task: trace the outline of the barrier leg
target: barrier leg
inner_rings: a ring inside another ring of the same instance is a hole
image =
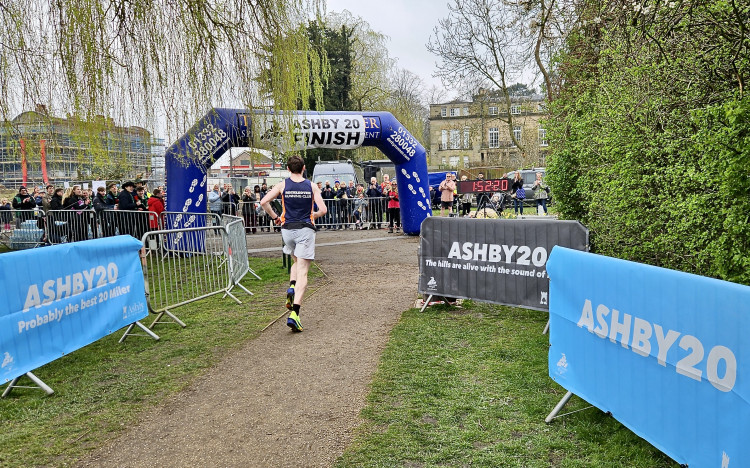
[[[142,329],[146,334],[157,341],[161,338],[153,332],[139,321],[136,321],[128,326],[125,332],[118,342],[123,343],[127,336],[147,336],[141,334],[135,333],[131,333],[131,330],[136,326]]]
[[[420,312],[423,312],[427,306],[430,302],[433,297],[433,296],[431,293],[425,301],[421,309],[420,308]]]
[[[563,407],[570,399],[574,395],[569,390],[558,403],[554,408],[550,414],[545,418],[545,423],[549,423],[556,417],[559,412]]]
[[[547,332],[549,331],[550,321],[548,320],[543,330],[543,335],[548,333]]]
[[[2,394],[2,398],[4,398],[10,393],[13,388],[38,388],[43,390],[47,395],[51,395],[55,392],[40,379],[30,372],[28,372],[23,375],[25,375],[37,385],[35,386],[27,386],[17,385],[17,383],[21,377],[17,377],[11,381],[6,389]]]
[[[161,323],[171,323],[173,322],[159,321],[165,314],[172,319],[172,321],[184,328],[186,327],[186,324],[183,322],[173,314],[167,310],[158,313],[154,321],[147,327],[152,330],[156,324]]]

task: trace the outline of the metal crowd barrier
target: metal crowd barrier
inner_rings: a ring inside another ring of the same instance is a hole
[[[44,222],[44,211],[40,209],[24,210],[11,209],[13,210],[0,210],[0,243],[4,244],[13,250],[17,250],[33,248],[43,245],[45,241]]]
[[[231,290],[249,270],[249,266],[243,266],[247,261],[247,251],[243,233],[242,245],[239,244],[239,236],[232,242],[229,237],[229,229],[223,226],[205,226],[184,229],[151,231],[143,234],[142,241],[144,246],[143,267],[149,309],[157,316],[148,328],[152,329],[158,323],[173,323],[161,320],[165,315],[183,328],[187,325],[172,312],[176,308],[195,301],[221,293],[234,299],[238,304],[243,303],[232,294]],[[231,228],[234,237],[242,230],[241,222],[239,218]],[[244,253],[244,263],[241,257]]]
[[[366,197],[362,198],[332,199],[324,199],[328,211],[326,215],[316,220],[316,226],[326,230],[349,229],[378,229],[387,225],[386,208],[388,200],[384,197]]]
[[[161,213],[159,223],[160,228],[165,230],[195,227],[214,226],[222,224],[220,215],[212,213],[186,212],[177,212],[165,211]]]
[[[230,216],[224,216],[223,220],[227,233],[227,237],[228,245],[226,250],[229,258],[232,284],[232,289],[235,285],[252,295],[252,293],[239,283],[246,274],[250,273],[258,279],[262,279],[249,267],[249,260],[247,252],[247,239],[242,218]]]

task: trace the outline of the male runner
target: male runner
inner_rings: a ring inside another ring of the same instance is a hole
[[[326,214],[327,209],[322,197],[320,189],[302,176],[305,166],[301,156],[293,155],[287,160],[287,166],[291,174],[289,178],[275,185],[261,200],[261,205],[264,210],[276,224],[282,226],[283,253],[292,255],[293,263],[290,272],[290,286],[287,292],[287,307],[291,311],[286,323],[295,333],[303,330],[299,318],[301,302],[306,288],[309,267],[314,258],[316,228],[313,221]],[[278,217],[269,204],[281,194],[282,212]]]

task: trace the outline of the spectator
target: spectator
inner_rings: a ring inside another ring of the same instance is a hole
[[[3,227],[3,231],[11,231],[12,213],[12,206],[10,202],[7,198],[3,198],[0,201],[0,223]]]
[[[543,208],[544,217],[547,215],[547,202],[549,191],[549,187],[543,180],[541,172],[536,172],[536,179],[532,189],[534,192],[534,198],[536,202],[537,206],[537,212],[539,212],[539,207]]]
[[[43,197],[43,193],[40,187],[34,187],[33,190],[33,196],[35,203],[37,207],[42,207]]]
[[[96,213],[99,213],[103,211],[108,209],[108,206],[106,202],[106,188],[102,186],[97,187],[97,192],[93,199],[93,208]]]
[[[12,200],[12,207],[16,212],[16,227],[19,227],[24,221],[35,218],[34,210],[37,206],[33,197],[29,194],[27,189],[25,186],[21,186],[17,195]]]
[[[42,209],[46,212],[50,210],[50,202],[55,190],[53,185],[47,185],[45,189],[47,190],[45,192],[42,196]]]
[[[370,226],[380,230],[382,219],[382,208],[381,201],[383,194],[380,184],[379,186],[375,177],[371,177],[369,188],[364,192],[369,201],[370,209],[370,214],[374,223]]]
[[[445,215],[444,214],[444,210],[447,209],[449,214],[450,214],[452,208],[454,197],[455,184],[452,179],[452,173],[446,173],[446,179],[442,181],[438,188],[441,193],[441,216]]]
[[[136,211],[138,207],[136,203],[134,192],[135,188],[135,184],[131,181],[128,181],[122,184],[122,190],[118,196],[118,211]],[[132,228],[136,225],[135,215],[122,215],[118,217],[116,225],[121,235],[134,235],[138,232]]]
[[[210,212],[220,218],[222,213],[222,195],[219,184],[215,184],[212,191],[208,193],[208,198],[209,208]]]
[[[348,206],[348,191],[346,185],[341,185],[340,180],[335,181],[334,189],[337,201],[335,203],[337,215],[337,229],[341,230],[345,228],[345,224],[348,223],[349,214],[347,210]]]
[[[471,208],[473,200],[473,193],[467,192],[462,194],[459,198],[460,204],[460,215],[466,217],[471,212]],[[467,181],[467,176],[461,176],[461,181]]]
[[[47,221],[49,224],[49,235],[48,242],[56,244],[61,243],[64,236],[68,237],[68,228],[67,217],[68,213],[62,212],[63,208],[63,200],[64,188],[55,188],[50,201],[50,212],[47,213]]]
[[[106,203],[110,209],[116,209],[118,204],[118,194],[117,190],[118,188],[116,183],[112,183],[108,185],[108,190],[106,196]]]
[[[489,197],[488,194],[484,193],[479,193],[476,197],[477,208],[479,208],[483,206],[489,201]],[[482,181],[484,180],[484,175],[481,171],[477,175],[477,180]]]
[[[64,210],[70,210],[72,213],[66,213],[66,217],[68,225],[69,242],[83,241],[88,239],[87,207],[87,203],[83,196],[83,193],[79,185],[74,185],[66,191],[62,202]]]
[[[387,203],[389,228],[388,233],[394,233],[394,225],[395,223],[396,233],[400,232],[401,225],[400,214],[400,206],[399,202],[397,184],[396,180],[394,180],[386,187],[387,193]]]
[[[136,205],[136,211],[148,211],[147,198],[145,194],[145,187],[136,187],[135,193],[134,197]]]
[[[244,190],[241,198],[240,213],[243,217],[246,233],[252,232],[253,234],[256,233],[257,218],[256,209],[256,199],[251,188],[248,185]]]
[[[234,192],[233,187],[229,184],[225,184],[224,193],[221,198],[222,202],[222,212],[223,214],[235,216],[237,212],[236,208],[241,198]]]
[[[354,229],[364,229],[362,218],[364,217],[366,219],[369,203],[365,196],[364,187],[358,184],[356,193],[354,199],[354,204],[353,217],[355,221]]]
[[[103,213],[106,211],[111,211],[115,209],[115,206],[109,204],[109,195],[105,187],[99,186],[93,200],[93,208],[97,215],[102,232],[102,237],[109,237],[115,234],[113,220],[111,214]]]
[[[260,201],[262,198],[261,185],[255,185],[253,189],[253,196],[256,201],[256,206],[255,210],[257,219],[257,224],[261,227],[260,232],[266,231],[266,230],[270,232],[270,219],[266,213],[260,205]]]
[[[523,180],[521,175],[519,171],[516,171],[513,180],[511,188],[512,196],[514,203],[514,211],[516,215],[520,214],[523,215],[523,203],[526,197],[525,190],[523,187]]]
[[[335,192],[331,186],[329,180],[325,180],[325,185],[321,193],[321,196],[326,206],[327,211],[323,218],[323,222],[322,224],[326,225],[324,229],[329,230],[334,228],[333,208],[335,196]]]
[[[150,198],[148,198],[147,205],[149,213],[149,226],[150,230],[159,230],[159,221],[161,214],[165,209],[163,198],[163,194],[160,188],[156,188]]]

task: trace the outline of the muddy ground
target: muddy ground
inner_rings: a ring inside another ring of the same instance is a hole
[[[417,260],[418,238],[373,231],[318,232],[315,262],[326,274],[310,286],[302,310],[303,333],[291,333],[284,319],[278,321],[202,377],[190,388],[142,417],[141,422],[81,462],[78,466],[159,467],[326,467],[331,465],[350,442],[368,391],[368,387],[390,332],[403,311],[414,305],[417,294],[418,265]],[[248,235],[249,255],[280,257],[280,234]],[[279,291],[279,312],[283,311],[284,291]]]

